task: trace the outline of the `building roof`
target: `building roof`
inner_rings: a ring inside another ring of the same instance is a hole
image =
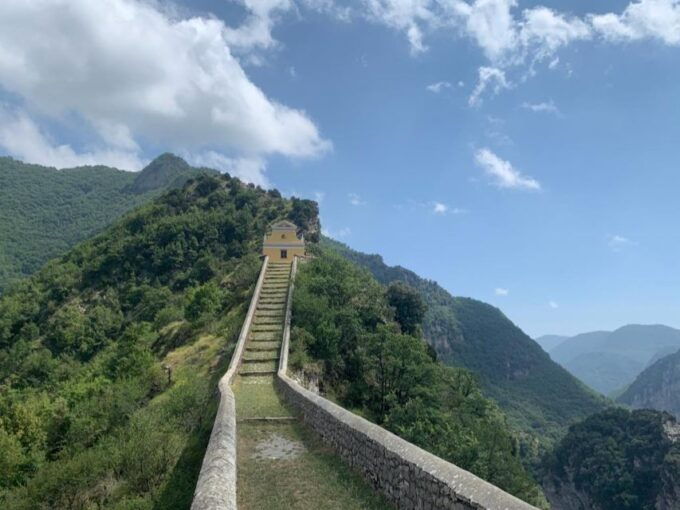
[[[287,220],[281,220],[270,225],[270,229],[273,230],[292,230],[297,231],[297,226],[293,223]]]

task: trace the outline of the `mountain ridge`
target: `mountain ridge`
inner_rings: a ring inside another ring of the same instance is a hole
[[[35,272],[48,260],[64,253],[75,244],[96,234],[126,212],[156,196],[164,190],[180,186],[190,178],[213,170],[194,168],[176,156],[164,154],[149,163],[142,171],[135,173],[104,166],[86,166],[59,170],[55,168],[25,163],[8,157],[0,157],[0,267],[0,294],[12,282],[26,277]]]

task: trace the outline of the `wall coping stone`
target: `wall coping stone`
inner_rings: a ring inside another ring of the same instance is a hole
[[[345,449],[348,443],[358,449],[367,444],[379,445],[389,457],[397,460],[391,466],[392,473],[378,472],[369,472],[361,467],[361,455],[354,455],[348,451],[338,452],[343,456],[351,456],[351,463],[361,471],[372,485],[380,490],[401,509],[444,508],[486,510],[537,510],[535,507],[505,492],[499,488],[467,471],[424,450],[377,425],[304,388],[287,376],[287,368],[292,312],[292,300],[297,263],[297,256],[293,263],[286,310],[284,334],[277,383],[287,400],[301,411],[303,421],[311,421],[312,415],[333,430],[328,432],[315,421],[314,428],[322,437],[336,433],[352,436],[352,440],[342,442]],[[397,496],[393,488],[395,478],[408,486],[411,497]],[[424,506],[426,500],[437,500],[432,506]],[[428,483],[417,483],[425,478]]]
[[[231,386],[233,380],[238,371],[263,284],[269,258],[265,257],[246,317],[242,326],[238,340],[227,371],[219,382],[220,401],[194,494],[191,510],[237,510],[236,484],[237,480],[236,463],[237,442],[235,398]]]

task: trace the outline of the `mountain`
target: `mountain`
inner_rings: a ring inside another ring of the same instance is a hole
[[[300,267],[295,286],[292,320],[290,366],[300,380],[313,381],[313,385],[342,405],[421,447],[485,479],[524,500],[546,509],[547,504],[536,482],[527,474],[517,447],[517,439],[497,405],[485,398],[472,374],[465,369],[446,366],[437,360],[429,345],[423,339],[421,325],[426,310],[422,298],[416,290],[400,282],[385,287],[376,281],[369,272],[344,258],[327,246],[310,245],[308,249],[315,257]]]
[[[649,410],[629,411],[618,408],[612,408],[591,416],[582,422],[571,427],[568,433],[556,446],[551,455],[546,457],[543,467],[543,487],[553,510],[677,510],[680,499],[680,426],[670,414]]]
[[[618,401],[634,408],[647,408],[670,412],[680,419],[680,351],[659,359],[639,374],[632,384],[619,396]]]
[[[210,170],[193,168],[176,156],[166,154],[157,158],[139,173],[127,172],[104,166],[82,167],[62,170],[24,163],[6,157],[0,158],[0,294],[12,282],[32,274],[48,260],[64,253],[72,246],[100,231],[118,217],[168,188],[180,186],[189,178]]]
[[[581,334],[567,339],[550,351],[550,356],[577,377],[594,389],[606,395],[610,395],[630,384],[641,371],[652,362],[662,356],[680,349],[680,330],[661,325],[627,325],[612,332],[600,331]]]
[[[202,175],[128,213],[99,235],[80,244],[8,290],[0,300],[0,508],[5,510],[114,508],[119,509],[188,509],[216,411],[215,388],[228,363],[246,313],[261,264],[259,256],[263,235],[271,220],[294,217],[305,233],[317,216],[316,203],[282,199],[278,192],[266,192],[224,175]],[[106,170],[103,175],[121,177]]]
[[[496,308],[485,303],[468,298],[453,297],[435,282],[421,278],[411,271],[398,266],[394,267],[387,266],[379,255],[369,255],[357,252],[340,243],[324,238],[322,244],[331,248],[349,260],[367,269],[382,283],[403,282],[418,290],[427,305],[423,326],[424,337],[435,350],[439,359],[448,365],[466,368],[477,376],[485,394],[495,400],[507,415],[512,425],[528,435],[525,447],[534,448],[536,440],[547,445],[561,436],[568,425],[604,408],[606,403],[550,358],[539,345],[524,333]],[[530,457],[537,452],[528,452]]]
[[[549,352],[569,337],[560,335],[544,335],[534,339],[543,349],[544,351]]]

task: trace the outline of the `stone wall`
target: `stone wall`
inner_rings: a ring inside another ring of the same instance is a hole
[[[296,409],[303,421],[321,436],[325,444],[330,446],[351,466],[359,472],[377,490],[384,494],[397,508],[407,510],[465,510],[469,509],[502,510],[536,510],[535,508],[470,473],[423,450],[378,426],[307,390],[286,375],[290,330],[292,297],[297,258],[293,266],[289,292],[281,360],[277,381],[279,390],[286,400]]]
[[[237,510],[236,485],[237,477],[236,468],[236,451],[237,445],[235,400],[231,385],[240,365],[243,351],[257,305],[268,263],[268,257],[265,257],[259,277],[228,370],[220,380],[219,385],[220,402],[194,494],[191,510]]]

